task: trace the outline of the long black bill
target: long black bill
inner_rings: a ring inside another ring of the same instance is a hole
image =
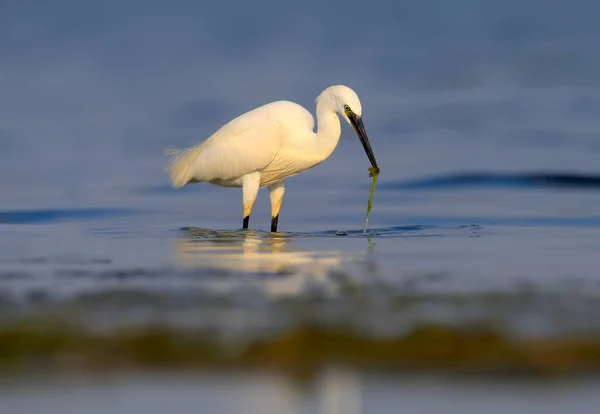
[[[371,164],[373,168],[376,168],[379,172],[379,168],[376,161],[375,156],[372,149],[361,117],[355,116],[349,116],[350,121],[353,128],[358,137],[362,144]]]

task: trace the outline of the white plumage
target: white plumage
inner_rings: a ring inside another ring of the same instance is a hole
[[[206,182],[225,187],[242,187],[244,212],[243,228],[247,228],[250,214],[259,189],[267,185],[270,191],[272,214],[271,231],[277,231],[278,216],[285,189],[285,179],[314,167],[328,158],[337,146],[341,133],[339,114],[352,126],[361,140],[373,167],[377,165],[361,120],[362,108],[357,94],[351,89],[341,84],[325,89],[316,100],[318,128],[314,133],[315,122],[312,115],[300,105],[287,101],[277,101],[254,109],[230,121],[202,143],[186,149],[168,151],[171,157],[166,169],[174,187],[178,188],[190,183]]]

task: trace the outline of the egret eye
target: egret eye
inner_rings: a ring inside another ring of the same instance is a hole
[[[346,113],[350,113],[352,112],[349,106],[348,105],[344,105],[344,110]]]

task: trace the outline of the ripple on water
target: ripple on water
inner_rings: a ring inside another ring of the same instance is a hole
[[[600,190],[600,176],[591,174],[571,173],[556,171],[530,173],[470,172],[466,173],[450,174],[418,180],[385,182],[378,187],[382,190],[433,190],[470,187],[491,188],[498,187],[521,188],[555,188],[581,190]]]
[[[101,209],[92,208],[88,209],[50,209],[28,210],[18,210],[0,211],[0,224],[33,224],[50,223],[64,221],[84,220],[93,219],[115,217],[130,214],[130,211],[122,209]]]

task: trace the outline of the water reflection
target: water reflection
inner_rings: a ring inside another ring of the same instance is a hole
[[[209,268],[234,273],[243,273],[277,275],[278,277],[261,279],[269,294],[278,296],[283,295],[296,295],[303,291],[308,283],[317,283],[328,288],[331,293],[336,290],[336,283],[330,279],[332,272],[343,269],[344,264],[363,261],[365,253],[352,251],[303,249],[294,245],[299,237],[285,233],[270,233],[251,230],[234,232],[228,231],[219,231],[197,228],[184,228],[182,237],[175,239],[175,258],[179,265],[187,267],[196,267]]]
[[[362,414],[363,395],[362,374],[350,368],[326,367],[318,377],[303,386],[289,378],[274,372],[257,372],[203,373],[188,375],[160,373],[148,373],[144,375],[126,373],[113,377],[55,377],[50,381],[43,377],[35,378],[21,377],[16,381],[0,383],[0,404],[8,410],[1,411],[8,414],[41,412],[55,414],[69,412],[104,413],[108,412],[131,413],[162,413],[167,406],[173,412],[184,413],[210,412],[215,413],[281,413]],[[108,406],[99,402],[111,395]]]
[[[319,377],[303,386],[275,372],[235,372],[186,374],[150,373],[123,373],[117,376],[17,377],[0,384],[0,404],[5,414],[30,413],[59,414],[77,412],[92,414],[118,413],[137,414],[158,414],[167,411],[181,413],[282,413],[350,414],[403,412],[414,413],[477,414],[481,413],[492,414],[523,412],[534,414],[556,414],[568,412],[594,412],[599,403],[597,380],[589,377],[584,380],[570,381],[537,382],[524,380],[503,381],[447,379],[442,377],[396,376],[379,372],[363,372],[350,369],[326,368]],[[548,397],[549,384],[556,397]]]

